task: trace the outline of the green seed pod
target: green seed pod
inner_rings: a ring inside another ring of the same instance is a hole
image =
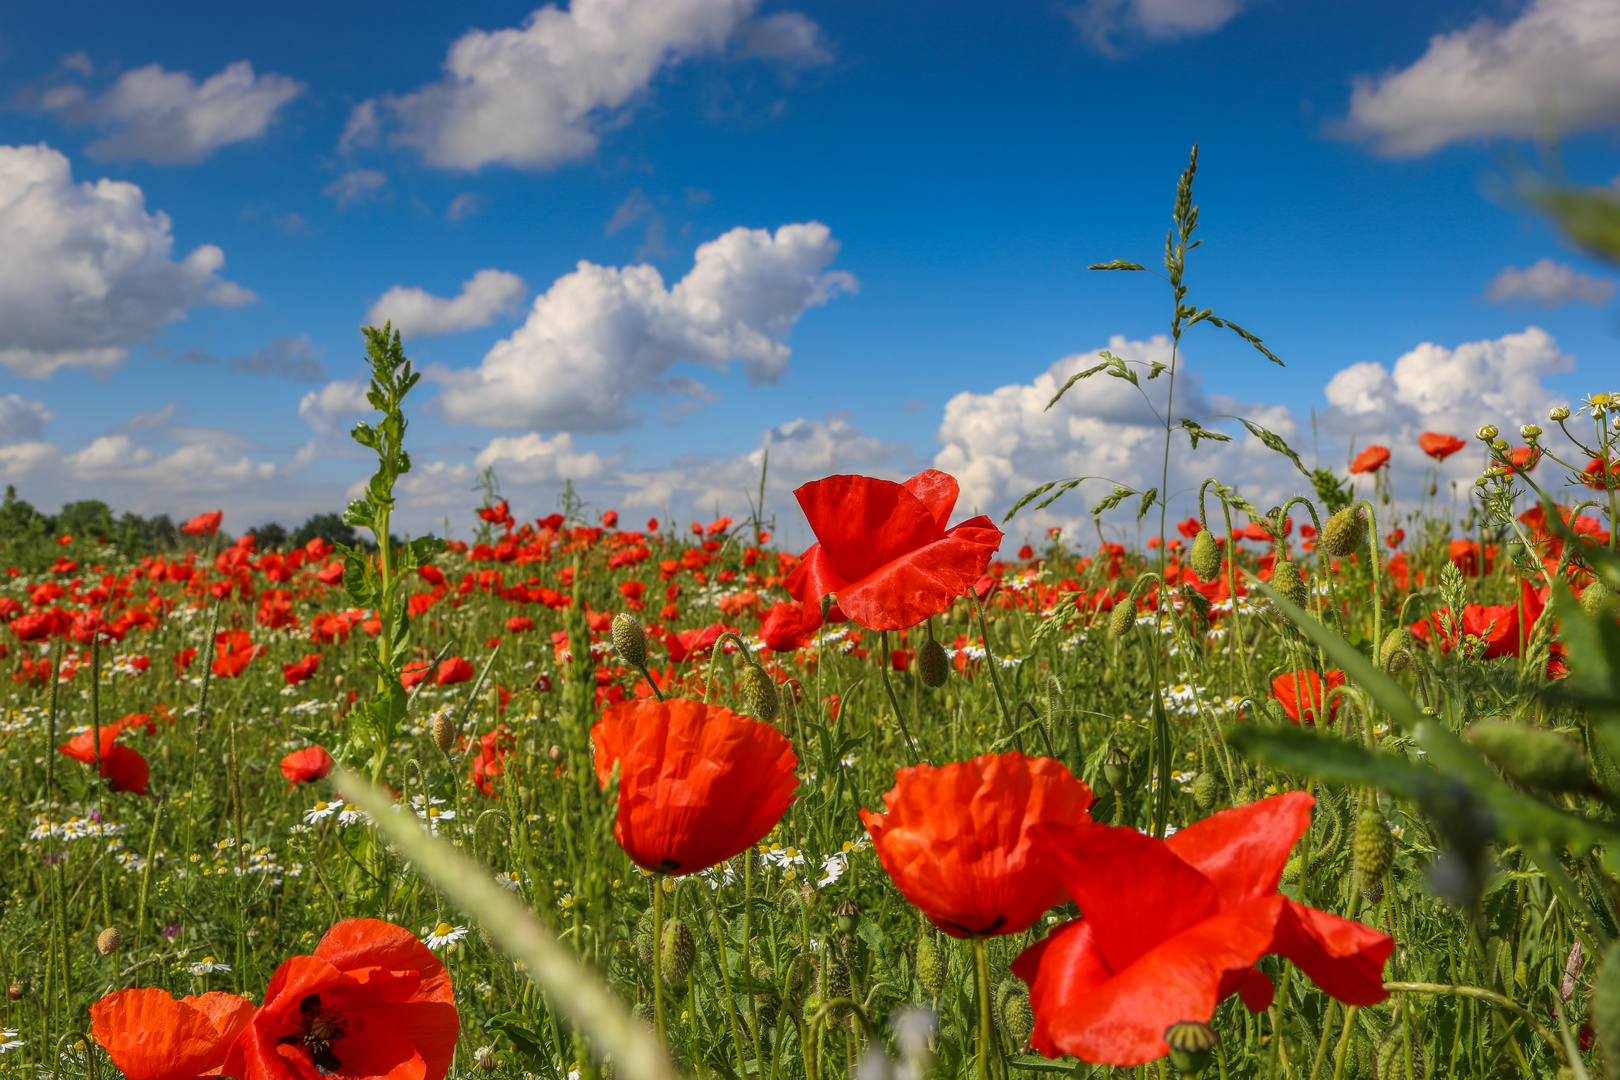
[[[1282,597],[1297,607],[1304,608],[1308,602],[1309,591],[1296,563],[1290,560],[1279,560],[1274,567],[1271,585]]]
[[[1213,1052],[1220,1042],[1215,1031],[1206,1024],[1198,1021],[1182,1021],[1171,1025],[1165,1030],[1164,1039],[1170,1050],[1170,1063],[1180,1074],[1199,1074],[1208,1066]]]
[[[1217,799],[1218,791],[1214,774],[1207,770],[1198,774],[1193,783],[1193,796],[1195,804],[1200,810],[1207,812],[1213,809]]]
[[[1025,1046],[1033,1029],[1034,1018],[1028,989],[1020,979],[1009,977],[999,984],[996,991],[997,1015],[1009,1043],[1017,1049]]]
[[[1116,602],[1110,615],[1109,630],[1111,636],[1117,639],[1125,637],[1134,626],[1137,612],[1134,600],[1129,596]]]
[[[1589,616],[1596,618],[1604,608],[1615,596],[1614,591],[1603,577],[1596,575],[1580,596],[1580,604],[1584,612]]]
[[[1414,635],[1405,627],[1397,627],[1384,637],[1379,650],[1379,664],[1386,671],[1396,673],[1411,665],[1411,651],[1418,646]]]
[[[937,999],[945,987],[949,964],[949,955],[938,943],[933,930],[925,925],[918,941],[915,960],[915,971],[919,983],[930,999]]]
[[[1367,541],[1367,523],[1358,506],[1352,505],[1344,508],[1332,515],[1323,526],[1319,536],[1319,543],[1332,556],[1343,557],[1356,553]]]
[[[1377,810],[1370,808],[1361,812],[1357,819],[1353,841],[1353,874],[1358,887],[1366,897],[1375,887],[1381,896],[1384,879],[1392,866],[1394,854],[1394,839],[1384,819]]]
[[[633,935],[638,960],[643,967],[650,967],[653,961],[654,936],[653,931],[654,924],[652,910],[649,908],[641,914],[637,922]]]
[[[768,673],[762,667],[755,664],[746,664],[742,676],[743,692],[752,716],[758,721],[769,724],[774,722],[779,712],[779,696],[778,689]]]
[[[1590,1015],[1602,1053],[1611,1074],[1620,1066],[1620,941],[1605,947],[1594,981],[1590,1003]]]
[[[1206,528],[1200,530],[1194,539],[1190,556],[1190,563],[1201,582],[1208,584],[1216,579],[1220,570],[1222,559],[1220,549],[1212,532]]]
[[[930,637],[918,650],[916,660],[918,675],[924,686],[934,690],[943,686],[949,676],[950,662],[943,646]]]
[[[1103,759],[1104,776],[1110,787],[1118,793],[1129,779],[1130,753],[1122,747],[1115,746],[1108,750]]]
[[[611,629],[611,637],[615,650],[623,661],[633,667],[640,669],[646,666],[648,654],[646,633],[640,622],[627,612],[621,612],[614,617]]]
[[[853,934],[858,926],[861,913],[861,907],[851,899],[845,897],[834,909],[840,932],[846,935]]]
[[[1584,791],[1590,784],[1590,764],[1581,746],[1572,740],[1538,727],[1501,721],[1481,721],[1471,726],[1465,734],[1465,739],[1501,768],[1505,774],[1529,786],[1556,792]]]
[[[682,918],[672,918],[665,923],[661,944],[661,962],[663,979],[672,987],[684,984],[693,967],[696,956],[696,944],[692,932]]]
[[[1410,1041],[1411,1061],[1411,1075],[1407,1071],[1407,1037],[1402,1028],[1402,1024],[1397,1021],[1386,1032],[1379,1046],[1376,1061],[1375,1080],[1421,1080],[1426,1075],[1421,1042],[1414,1034]]]

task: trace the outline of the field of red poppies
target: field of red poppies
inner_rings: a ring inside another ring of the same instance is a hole
[[[213,512],[189,520],[175,549],[137,558],[95,536],[60,537],[48,559],[17,544],[0,595],[10,685],[2,729],[4,1072],[20,1076],[128,1076],[130,1080],[505,1077],[914,1078],[1146,1070],[1240,1077],[1591,1076],[1619,1058],[1620,674],[1614,401],[1601,394],[1519,436],[1424,434],[1428,455],[1477,454],[1483,471],[1464,517],[1429,504],[1397,514],[1389,497],[1390,450],[1375,446],[1289,504],[1262,513],[1231,488],[1207,484],[1202,512],[1136,552],[1055,531],[1018,551],[989,517],[956,522],[957,482],[933,470],[901,482],[832,475],[795,492],[817,543],[783,551],[760,519],[673,523],[485,504],[472,545],[392,537],[393,482],[406,470],[404,397],[416,380],[395,336],[368,330],[378,422],[355,428],[378,472],[344,517],[381,545],[264,550]]]

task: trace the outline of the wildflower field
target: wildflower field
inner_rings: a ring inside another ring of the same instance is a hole
[[[374,418],[353,430],[377,471],[344,518],[373,543],[267,548],[203,511],[170,549],[144,554],[94,535],[9,538],[0,553],[6,687],[0,724],[0,958],[6,1075],[144,1080],[491,1077],[781,1080],[1201,1074],[1224,1077],[1594,1076],[1620,1064],[1620,646],[1617,400],[1599,393],[1522,431],[1428,432],[1423,452],[1479,458],[1479,484],[1406,508],[1389,500],[1390,449],[1369,446],[1341,471],[1300,469],[1300,496],[1267,510],[1248,503],[1234,477],[1205,482],[1196,515],[1176,524],[1157,492],[1114,487],[1093,513],[1133,507],[1160,526],[1143,551],[1059,530],[1020,546],[1008,521],[959,514],[955,479],[931,469],[902,482],[836,474],[795,492],[816,544],[784,550],[760,515],[686,523],[487,502],[471,544],[393,535],[394,482],[409,470],[406,399],[417,378],[396,334],[367,329]],[[1196,224],[1187,169],[1165,258],[1175,340],[1202,321],[1268,350],[1255,335],[1186,302],[1183,272]],[[1089,378],[1175,378],[1109,357],[1064,388],[1083,395]],[[1166,416],[1167,460],[1221,434]],[[1025,503],[1073,493],[1075,478],[1038,488]],[[1274,450],[1299,460],[1279,437],[1248,424]]]

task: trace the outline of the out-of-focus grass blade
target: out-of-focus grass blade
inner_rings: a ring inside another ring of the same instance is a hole
[[[483,870],[447,842],[430,835],[411,814],[398,810],[395,803],[357,774],[340,768],[332,773],[333,784],[346,799],[364,809],[395,848],[433,882],[459,908],[475,918],[513,959],[522,961],[527,974],[554,1006],[586,1035],[599,1053],[612,1055],[616,1073],[627,1080],[678,1080],[668,1057],[651,1030],[634,1020],[624,1002],[553,935],[516,897],[496,884]]]

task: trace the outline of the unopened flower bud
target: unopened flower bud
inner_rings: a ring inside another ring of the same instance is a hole
[[[1207,1024],[1197,1021],[1182,1021],[1171,1025],[1165,1030],[1164,1039],[1170,1050],[1170,1063],[1181,1074],[1199,1074],[1208,1066],[1213,1051],[1219,1043],[1218,1035]]]
[[[1537,425],[1529,424],[1521,427],[1520,432],[1521,437],[1527,443],[1534,443],[1542,433],[1542,429]]]
[[[1411,650],[1416,647],[1416,638],[1406,627],[1398,627],[1385,636],[1381,643],[1378,657],[1380,665],[1388,672],[1396,673],[1411,665]]]
[[[1273,571],[1272,586],[1283,598],[1297,607],[1304,608],[1308,600],[1308,588],[1299,571],[1297,564],[1290,560],[1281,560],[1276,563]]]
[[[1504,439],[1497,438],[1491,442],[1492,449],[1505,454],[1510,448],[1510,444]]]
[[[562,748],[558,744],[554,744],[549,747],[548,756],[549,760],[555,763],[560,762],[563,756]]]
[[[1116,602],[1111,612],[1109,624],[1109,632],[1115,638],[1124,638],[1135,624],[1136,606],[1128,596]]]
[[[1369,808],[1358,816],[1352,842],[1352,867],[1355,883],[1364,896],[1381,895],[1384,877],[1388,874],[1394,858],[1394,839],[1385,820],[1377,810]]]
[[[450,710],[442,709],[434,714],[431,727],[432,737],[435,746],[443,753],[449,753],[454,746],[455,736],[455,726],[450,716]]]
[[[1603,577],[1595,577],[1580,595],[1580,605],[1588,616],[1596,617],[1614,597],[1615,593]]]
[[[645,668],[648,654],[646,633],[640,622],[627,612],[621,612],[612,619],[611,636],[614,647],[620,658],[626,663],[635,668]]]
[[[668,985],[677,986],[684,984],[692,969],[696,956],[696,944],[692,932],[684,920],[673,917],[665,923],[660,942],[662,976]]]
[[[1479,440],[1488,443],[1496,439],[1499,434],[1499,430],[1495,425],[1487,424],[1477,430],[1476,436]]]
[[[497,1066],[498,1062],[494,1054],[486,1048],[477,1058],[477,1064],[480,1069],[484,1071],[493,1071]]]
[[[1367,523],[1359,508],[1353,505],[1339,510],[1324,523],[1319,538],[1322,548],[1335,557],[1345,557],[1357,552],[1367,541]]]
[[[949,954],[940,947],[931,928],[925,925],[922,929],[917,946],[915,968],[919,982],[930,999],[937,999],[945,985],[949,966]]]
[[[774,723],[779,711],[779,692],[770,675],[759,665],[751,663],[745,666],[742,676],[743,693],[751,714],[758,721],[769,724]]]
[[[115,927],[110,926],[102,930],[96,939],[95,946],[98,953],[103,956],[109,956],[118,951],[123,942],[121,932]]]
[[[1550,410],[1549,415],[1549,422],[1560,423],[1565,420],[1570,416],[1570,410],[1564,406],[1557,406]]]
[[[916,659],[918,675],[924,686],[934,690],[945,684],[949,674],[950,663],[943,646],[930,637],[918,650]]]
[[[24,995],[24,990],[21,984],[17,982],[13,982],[9,987],[8,994],[10,1000],[15,1001],[21,1000]]]
[[[1214,581],[1219,573],[1221,562],[1220,549],[1212,533],[1207,529],[1201,529],[1194,539],[1190,559],[1190,563],[1200,580],[1206,584]]]

